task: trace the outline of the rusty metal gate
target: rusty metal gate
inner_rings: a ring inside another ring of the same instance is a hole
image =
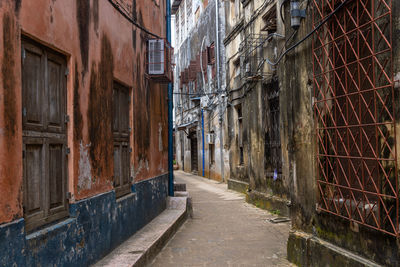
[[[395,236],[399,235],[399,207],[396,153],[395,112],[394,107],[400,104],[395,97],[393,83],[392,34],[392,4],[390,0],[350,0],[338,11],[317,31],[313,40],[314,105],[317,145],[317,165],[318,173],[317,180],[320,196],[319,209],[329,213]],[[313,26],[315,27],[339,6],[344,0],[313,0]]]

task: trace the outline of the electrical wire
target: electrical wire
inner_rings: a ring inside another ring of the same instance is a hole
[[[144,27],[139,24],[135,21],[129,16],[125,13],[121,8],[121,6],[116,3],[112,0],[108,0],[109,3],[124,17],[131,23],[141,30],[150,35],[156,38],[161,39],[165,39],[153,33],[148,30]]]
[[[324,19],[310,32],[303,38],[295,44],[290,47],[283,52],[278,58],[276,62],[271,62],[270,60],[266,59],[266,62],[271,65],[274,66],[278,65],[284,56],[289,52],[295,48],[306,40],[311,36],[320,28],[335,14],[347,3],[353,0],[345,0],[332,12]]]
[[[253,15],[251,16],[249,20],[243,27],[245,29],[247,29],[251,23],[253,23],[255,19],[259,16],[261,12],[263,12],[266,7],[273,1],[271,0],[265,0],[261,6],[259,7],[254,11],[253,10]]]
[[[283,16],[282,9],[283,11],[282,7],[283,9],[284,5],[288,0],[284,0],[281,4],[280,9],[280,14],[283,24],[285,24],[285,20]]]

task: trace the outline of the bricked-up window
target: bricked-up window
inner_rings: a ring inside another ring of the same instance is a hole
[[[40,45],[23,37],[22,42],[22,76],[23,156],[23,200],[24,216],[26,224],[26,230],[30,231],[45,224],[61,219],[68,216],[68,203],[66,195],[67,189],[67,156],[66,115],[66,60],[64,56],[46,47]]]
[[[398,100],[393,85],[392,31],[391,0],[361,0],[359,1],[350,1],[327,23],[316,32],[313,42],[314,86],[314,108],[317,144],[318,187],[320,195],[319,210],[329,213],[389,234],[399,236],[399,210],[397,157],[396,153],[395,110]],[[344,1],[316,0],[313,3],[313,25],[317,25]]]
[[[129,193],[131,189],[130,168],[130,147],[129,138],[130,134],[129,117],[130,97],[129,90],[130,89],[114,81],[113,96],[113,127],[114,149],[114,186],[117,198],[118,197],[125,195]]]

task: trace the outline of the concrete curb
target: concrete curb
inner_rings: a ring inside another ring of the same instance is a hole
[[[299,266],[323,266],[342,267],[346,266],[357,267],[379,267],[380,265],[354,253],[330,243],[310,234],[299,231],[290,231],[287,246],[287,256],[289,261]]]
[[[151,245],[132,266],[135,267],[145,266],[145,265],[150,263],[152,259],[154,259],[157,255],[163,248],[173,236],[184,222],[185,222],[188,216],[187,215],[188,213],[186,208],[185,210],[159,238],[154,242]]]
[[[188,216],[188,211],[190,211],[190,197],[186,196],[180,197],[168,197],[167,202],[167,209],[127,240],[105,257],[92,266],[117,266],[121,267],[136,266],[145,266],[150,263],[153,259],[162,249],[179,228],[186,220]]]

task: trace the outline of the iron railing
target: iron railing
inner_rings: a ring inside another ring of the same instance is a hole
[[[396,142],[396,131],[395,106],[399,104],[398,94],[394,94],[392,44],[392,0],[351,0],[317,31],[313,40],[314,106],[317,146],[317,183],[320,195],[319,210],[323,211],[392,235],[399,236],[399,193]],[[314,27],[334,10],[344,0],[313,0],[313,23]]]

